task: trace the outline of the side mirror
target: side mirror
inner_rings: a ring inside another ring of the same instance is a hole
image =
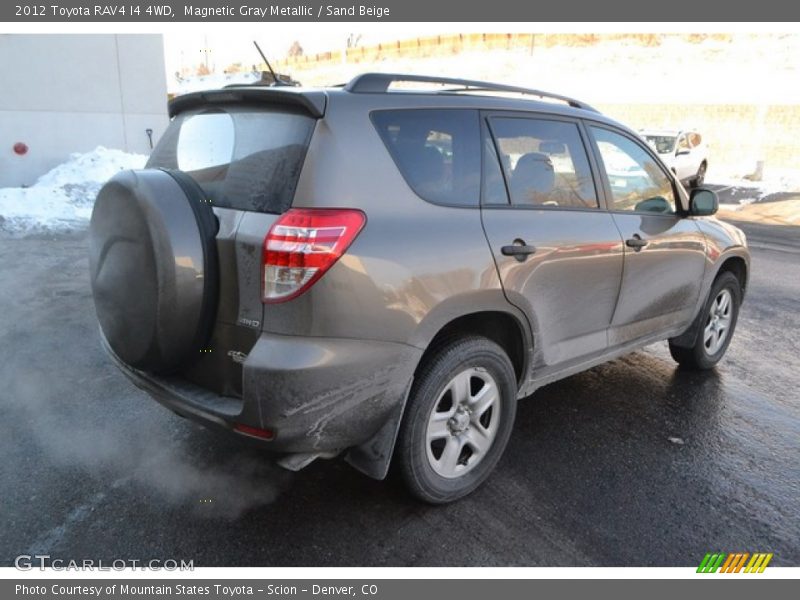
[[[690,215],[695,216],[709,216],[713,215],[718,211],[719,205],[719,201],[717,195],[714,191],[704,188],[696,188],[691,191],[689,206],[690,206]]]

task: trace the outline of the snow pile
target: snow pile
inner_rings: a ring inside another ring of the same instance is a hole
[[[772,168],[768,166],[765,168],[764,179],[762,186],[764,189],[765,195],[779,193],[783,192],[800,193],[800,169],[786,169]]]
[[[101,186],[120,170],[142,168],[147,160],[146,155],[132,154],[99,146],[91,152],[72,154],[68,161],[58,166],[39,178],[34,185],[26,188],[0,188],[0,230],[14,234],[45,232],[60,232],[85,227],[90,216],[95,198]]]
[[[784,199],[789,196],[800,196],[800,169],[788,169],[774,168],[766,166],[761,180],[755,181],[750,177],[739,174],[728,174],[717,167],[710,169],[706,177],[706,183],[718,192],[732,190],[723,195],[721,202],[725,204],[726,210],[735,210],[753,203],[772,202]],[[729,169],[730,172],[745,172],[747,168]]]

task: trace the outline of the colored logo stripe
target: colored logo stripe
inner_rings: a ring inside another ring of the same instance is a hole
[[[720,573],[740,573],[744,567],[744,573],[763,573],[773,557],[773,553],[755,553],[751,555],[750,553],[707,553],[704,557],[697,569],[697,573],[715,573],[718,569]]]
[[[718,554],[712,554],[708,553],[704,558],[697,570],[700,573],[712,573],[716,572],[726,558],[726,554],[722,553]]]
[[[729,554],[720,572],[723,573],[738,573],[742,568],[746,560],[750,557],[750,553],[736,553],[734,554]]]
[[[746,573],[763,573],[773,556],[772,552],[768,554],[762,553],[754,554],[744,571]]]

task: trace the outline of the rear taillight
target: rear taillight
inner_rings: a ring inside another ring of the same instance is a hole
[[[266,303],[282,302],[300,295],[315,283],[344,253],[364,226],[366,218],[362,211],[351,209],[290,209],[273,224],[264,241],[262,260],[262,301]]]

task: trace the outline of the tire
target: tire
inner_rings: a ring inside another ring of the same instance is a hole
[[[399,470],[409,490],[419,499],[432,504],[444,504],[461,498],[472,492],[487,478],[498,462],[508,442],[515,418],[517,385],[514,369],[507,355],[499,345],[483,337],[471,336],[456,338],[441,346],[421,367],[413,385],[398,438],[396,454]]]
[[[90,274],[96,313],[105,341],[116,356],[132,368],[157,373],[175,372],[197,360],[210,335],[215,320],[218,295],[218,261],[216,247],[217,220],[202,191],[192,179],[182,172],[146,169],[120,172],[101,188],[96,199],[90,223]]]
[[[704,183],[707,170],[707,164],[704,160],[700,165],[696,174],[692,181],[692,187],[696,188],[701,187]]]
[[[712,286],[706,302],[695,324],[698,330],[693,347],[678,346],[670,339],[669,347],[672,357],[683,368],[694,370],[707,370],[713,368],[723,357],[732,339],[737,321],[742,298],[742,292],[740,283],[736,276],[729,272],[724,272],[719,275]]]

